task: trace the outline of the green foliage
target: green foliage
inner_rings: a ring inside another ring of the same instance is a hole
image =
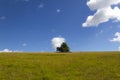
[[[59,52],[69,52],[70,51],[68,46],[64,41],[61,46],[62,47],[57,47],[56,51],[57,50]]]
[[[120,52],[82,52],[80,53],[72,53],[68,54],[64,53],[59,54],[55,53],[1,53],[0,56],[0,80],[120,80]]]

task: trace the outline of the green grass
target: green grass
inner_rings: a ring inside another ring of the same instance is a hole
[[[120,52],[83,52],[79,53],[63,53],[62,54],[56,53],[0,53],[0,80],[120,80]]]

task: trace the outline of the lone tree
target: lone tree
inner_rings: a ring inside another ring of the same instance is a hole
[[[63,42],[60,47],[57,47],[56,50],[58,52],[70,52],[68,45],[64,42]]]

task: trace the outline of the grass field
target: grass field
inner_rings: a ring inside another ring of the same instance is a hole
[[[0,53],[0,80],[120,80],[120,52],[81,52],[77,53],[55,53]]]

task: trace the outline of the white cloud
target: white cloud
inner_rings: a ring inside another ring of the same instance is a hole
[[[2,50],[0,50],[0,52],[21,52],[23,51],[15,50],[11,50],[6,48]]]
[[[6,49],[1,50],[0,52],[13,52],[13,51],[6,48]]]
[[[52,42],[53,46],[56,50],[57,47],[60,47],[63,42],[65,42],[65,38],[61,37],[55,37],[51,40]]]
[[[109,21],[110,19],[116,21],[114,22],[119,21],[120,21],[120,10],[118,6],[117,6],[120,2],[120,0],[90,0],[87,2],[87,6],[92,10],[96,10],[96,14],[95,12],[94,15],[92,15],[88,16],[86,20],[82,25],[83,27],[96,26],[97,26],[102,23]],[[115,5],[115,7],[113,8],[110,6]]]
[[[116,38],[114,38],[111,40],[109,41],[116,42],[120,42],[120,32],[116,32],[115,34]]]
[[[6,48],[7,49],[0,50],[0,52],[13,52],[13,51]]]

